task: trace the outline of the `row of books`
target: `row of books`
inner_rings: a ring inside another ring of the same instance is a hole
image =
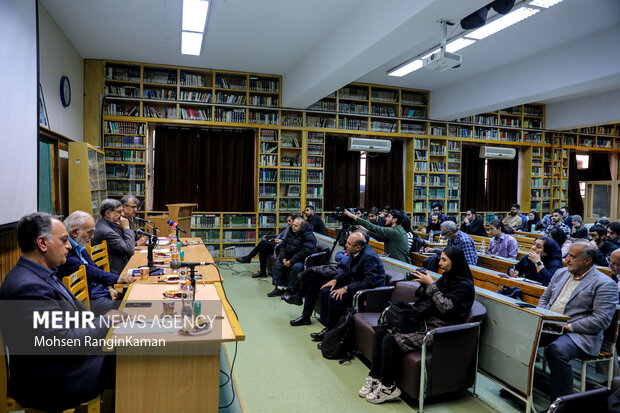
[[[323,171],[317,171],[313,170],[315,171],[307,171],[307,183],[315,183],[322,184],[323,182]]]
[[[323,166],[323,157],[309,156],[307,158],[307,167],[318,168],[322,168]]]
[[[259,181],[262,182],[277,182],[277,170],[275,169],[268,169],[260,168],[259,173]]]
[[[191,237],[197,238],[201,238],[205,243],[219,243],[220,239],[220,230],[190,230]]]
[[[158,70],[144,69],[144,82],[151,83],[158,83],[176,85],[177,81],[176,70]]]
[[[449,125],[448,128],[448,136],[455,137],[459,137],[470,138],[472,135],[472,129],[470,128],[462,127],[453,125]]]
[[[306,197],[321,198],[323,197],[323,187],[321,186],[308,186],[306,189]]]
[[[140,82],[140,68],[133,66],[111,66],[109,65],[105,67],[105,79],[108,80],[134,81]]]
[[[250,110],[249,115],[248,122],[251,123],[263,124],[276,125],[279,123],[279,114],[276,112],[272,113],[255,111]],[[243,117],[241,117],[240,120],[235,120],[232,122],[243,122]]]
[[[297,199],[280,199],[279,206],[279,210],[282,212],[297,212],[301,210],[301,201]]]
[[[245,77],[240,77],[228,76],[216,75],[216,88],[233,89],[242,90],[246,89],[246,81]]]
[[[251,91],[269,92],[274,93],[279,93],[279,80],[274,80],[260,79],[256,77],[250,76],[250,82],[249,86]]]
[[[426,125],[422,123],[422,124],[401,122],[401,132],[405,133],[422,134],[426,134]]]
[[[277,141],[278,139],[277,130],[268,130],[262,129],[260,132],[260,138],[261,140],[270,141]]]
[[[223,243],[238,242],[256,242],[256,232],[253,230],[225,230],[223,234]]]
[[[280,169],[280,182],[293,183],[297,183],[301,182],[301,170]]]
[[[414,153],[414,159],[417,160],[427,160],[427,151],[423,150],[415,150]]]
[[[398,93],[397,91],[389,90],[384,90],[372,89],[371,95],[371,99],[373,100],[387,102],[397,102],[398,98]]]
[[[144,165],[121,165],[114,164],[110,165],[106,165],[106,174],[107,178],[113,178],[136,179],[145,179],[145,169]]]
[[[276,143],[266,142],[261,142],[260,145],[260,152],[263,153],[270,153],[277,152],[278,147]]]
[[[380,106],[372,105],[371,108],[371,113],[372,115],[383,116],[389,116],[394,117],[397,115],[396,114],[393,107],[389,106]]]
[[[176,90],[170,89],[148,89],[144,88],[143,91],[143,97],[149,99],[159,99],[172,100],[176,100]]]
[[[200,74],[194,74],[181,71],[180,77],[180,81],[182,86],[205,87],[204,75]]]
[[[282,126],[297,127],[302,127],[303,125],[303,118],[300,116],[291,114],[287,114],[283,113],[282,116]]]
[[[274,200],[259,200],[258,205],[259,212],[276,212],[277,208],[277,202]]]
[[[321,145],[310,145],[309,143],[308,148],[308,154],[311,155],[318,155],[322,156],[323,154],[323,146]]]
[[[105,85],[104,90],[104,94],[108,96],[131,97],[136,98],[140,96],[140,91],[139,87],[127,86]]]
[[[177,113],[176,107],[168,107],[162,108],[156,107],[145,105],[143,108],[143,117],[159,118],[176,119]]]
[[[211,121],[211,110],[206,111],[201,109],[194,109],[180,108],[180,118],[183,119],[190,120]]]
[[[404,107],[401,110],[401,117],[420,118],[426,118],[426,113],[427,113],[425,109],[416,109]]]
[[[276,197],[277,195],[277,184],[265,184],[261,183],[260,185],[259,183],[259,197]]]
[[[141,196],[144,196],[145,192],[145,182],[119,181],[111,180],[107,182],[108,190],[109,195],[124,195],[129,194]]]
[[[179,100],[186,101],[201,102],[206,103],[211,102],[211,93],[192,91],[181,90],[179,96]]]
[[[223,224],[224,228],[235,227],[252,227],[256,225],[256,216],[252,215],[253,216],[229,215],[224,215],[223,220]]]
[[[368,106],[363,104],[353,103],[349,103],[341,102],[339,106],[340,110],[340,112],[356,114],[367,114],[369,113]]]
[[[542,127],[542,122],[541,120],[529,119],[524,119],[523,126],[524,128],[528,128],[541,129]]]
[[[398,131],[398,124],[396,123],[380,121],[372,121],[371,124],[371,129],[372,131],[383,132],[390,132],[394,133]]]
[[[246,111],[243,109],[235,109],[215,108],[215,120],[221,122],[244,123],[246,119]]]
[[[280,166],[286,166],[301,167],[301,156],[281,155],[280,158]],[[310,160],[310,157],[307,159]]]
[[[244,96],[246,95],[217,93],[216,96],[216,103],[223,104],[233,104],[244,105],[246,102],[246,97]]]
[[[308,143],[319,143],[323,144],[324,142],[324,133],[320,132],[308,132]]]
[[[359,130],[368,130],[368,121],[363,119],[355,119],[343,117],[338,119],[338,129]]]
[[[267,96],[256,95],[252,95],[249,99],[249,104],[251,105],[258,106],[273,107],[277,107],[279,104],[279,100],[277,97]]]
[[[336,128],[336,117],[328,117],[308,116],[307,114],[306,119],[306,127],[327,128],[332,128],[332,129]]]
[[[138,116],[138,106],[134,103],[109,103],[109,102],[105,104],[104,110],[104,114],[110,116]]]
[[[271,155],[261,154],[259,157],[259,165],[262,166],[277,166],[277,155]]]
[[[120,135],[104,135],[104,146],[119,147],[134,147],[145,148],[145,136]]]
[[[274,228],[277,224],[277,219],[276,215],[259,215],[259,227],[269,227],[274,226]]]
[[[196,214],[191,216],[191,227],[220,227],[220,215],[200,215]]]
[[[405,92],[402,92],[402,96],[401,103],[402,104],[425,105],[425,96],[422,94],[413,94]]]
[[[340,98],[348,99],[347,98],[353,99],[368,100],[368,91],[367,89],[351,87],[342,87],[338,92],[339,99]]]
[[[280,143],[281,147],[293,147],[298,148],[301,146],[299,141],[296,135],[284,135],[284,133],[281,137],[281,141]]]
[[[321,100],[319,101],[314,103],[308,107],[308,110],[315,110],[332,111],[336,112],[337,105],[335,101],[331,101]]]
[[[142,150],[128,149],[109,149],[105,148],[105,161],[114,161],[137,162],[145,162],[146,158],[146,151]]]

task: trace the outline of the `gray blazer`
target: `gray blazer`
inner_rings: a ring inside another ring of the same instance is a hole
[[[618,286],[611,278],[601,273],[593,267],[589,270],[573,292],[565,307],[564,314],[571,317],[570,324],[574,332],[567,333],[572,340],[581,350],[590,355],[598,355],[603,339],[603,332],[611,323],[618,301]],[[571,275],[565,267],[555,273],[548,286],[539,301],[538,306],[547,309],[554,303],[568,279]]]
[[[118,226],[102,217],[96,224],[94,237],[92,243],[96,245],[100,244],[103,240],[107,241],[108,254],[110,263],[110,272],[116,274],[120,274],[129,260],[135,254],[135,233],[130,229],[124,229],[122,238],[115,228]]]

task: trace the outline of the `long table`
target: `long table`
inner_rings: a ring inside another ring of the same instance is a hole
[[[198,411],[217,412],[219,401],[219,376],[221,343],[229,341],[243,341],[245,336],[218,280],[211,272],[211,265],[200,269],[206,282],[197,281],[196,300],[202,302],[202,314],[216,316],[210,333],[197,336],[187,336],[172,332],[164,333],[136,334],[131,331],[120,331],[113,327],[106,338],[118,341],[128,337],[143,340],[162,340],[165,344],[158,347],[116,345],[116,382],[115,413],[131,412]],[[146,283],[137,282],[130,285],[121,305],[121,310],[132,315],[144,315],[147,319],[163,313],[163,291],[170,289],[178,289],[178,284],[158,284],[150,280]],[[203,245],[187,247],[186,260],[211,262],[212,258]],[[125,270],[136,267],[143,259],[146,264],[146,254],[140,254],[129,262]],[[127,303],[150,301],[151,307],[128,307]],[[179,312],[181,303],[177,301],[175,309]]]
[[[480,341],[478,370],[504,388],[510,391],[526,402],[526,413],[530,412],[533,408],[533,391],[534,365],[541,332],[545,324],[565,323],[570,317],[537,307],[533,308],[521,308],[516,300],[476,286],[476,299],[487,308],[487,317],[483,324]],[[382,256],[383,265],[386,270],[401,272],[412,271],[418,267]],[[314,233],[320,244],[332,246],[334,239]],[[437,278],[441,275],[428,271],[433,277]],[[340,251],[342,247],[337,245],[334,252]],[[332,262],[335,254],[331,258]]]

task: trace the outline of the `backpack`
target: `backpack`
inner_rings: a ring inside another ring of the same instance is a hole
[[[341,364],[352,359],[353,358],[354,342],[354,332],[353,317],[355,312],[353,308],[349,308],[338,321],[334,328],[325,333],[321,346],[322,355],[327,359],[340,359]]]

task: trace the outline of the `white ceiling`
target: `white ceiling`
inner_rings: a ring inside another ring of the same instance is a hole
[[[546,76],[563,78],[563,84],[552,86],[554,82],[542,82],[536,91],[500,90],[503,95],[489,98],[489,91],[480,91],[480,105],[458,105],[446,101],[431,102],[431,114],[438,118],[447,118],[510,102],[525,103],[529,101],[562,101],[584,94],[586,84],[594,82],[601,91],[620,88],[620,67],[615,60],[585,63],[610,66],[604,70],[599,70],[590,77],[572,73],[572,64],[583,65],[582,52],[577,47],[574,54],[566,54],[575,42],[584,39],[581,47],[588,49],[587,39],[620,33],[616,28],[620,26],[620,0],[567,0],[516,25],[462,50],[463,62],[462,67],[444,72],[436,72],[423,69],[401,78],[387,77],[386,71],[437,45],[440,38],[439,18],[448,18],[457,21],[492,0],[310,0],[212,0],[202,56],[180,55],[181,0],[40,0],[84,58],[114,59],[283,75],[283,102],[285,106],[304,108],[334,90],[354,81],[432,90],[439,96],[458,96],[453,100],[458,102],[459,85],[469,82],[481,82],[488,72],[508,70],[516,65],[535,66],[542,52],[549,57],[558,52],[557,67]],[[597,51],[592,57],[611,55],[620,58],[620,36],[614,40],[615,48]],[[504,80],[518,84],[530,82],[531,78],[519,78],[519,72]],[[476,101],[476,95],[467,97]]]

